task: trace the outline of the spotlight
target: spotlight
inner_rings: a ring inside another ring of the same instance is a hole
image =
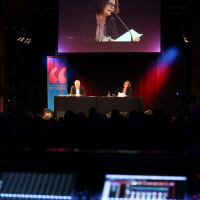
[[[23,42],[25,39],[25,37],[21,37],[20,42]]]
[[[17,41],[22,42],[25,40],[25,36],[20,36],[17,40]]]
[[[187,37],[183,34],[184,43],[189,43],[190,42]]]
[[[22,37],[20,37],[16,40],[19,41],[20,41]]]
[[[32,39],[29,37],[23,36],[21,36],[16,40],[21,43],[28,44],[30,43]]]
[[[30,43],[32,40],[32,34],[30,32],[23,28],[20,29],[19,27],[18,29],[15,30],[17,31],[15,31],[17,35],[17,42],[24,44],[30,44]]]
[[[29,44],[31,42],[31,38],[27,38],[24,42],[25,44]]]

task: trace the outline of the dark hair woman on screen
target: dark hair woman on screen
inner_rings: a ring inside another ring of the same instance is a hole
[[[94,1],[90,8],[88,13],[84,15],[81,21],[81,36],[83,40],[88,41],[101,41],[105,42],[112,41],[119,37],[116,25],[116,20],[114,16],[112,16],[112,13],[118,14],[119,12],[119,4],[118,0],[94,0]]]

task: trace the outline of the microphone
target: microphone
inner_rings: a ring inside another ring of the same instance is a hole
[[[115,93],[116,97],[117,95],[117,93],[120,87],[118,87]]]
[[[133,42],[133,38],[132,34],[130,30],[126,25],[121,19],[118,15],[112,12],[113,15],[117,17],[124,26],[129,32],[131,35],[131,42]]]

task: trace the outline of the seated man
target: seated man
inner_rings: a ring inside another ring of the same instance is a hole
[[[85,90],[83,86],[80,86],[80,82],[81,81],[77,80],[74,82],[74,86],[72,86],[70,91],[70,95],[81,96],[86,96]]]

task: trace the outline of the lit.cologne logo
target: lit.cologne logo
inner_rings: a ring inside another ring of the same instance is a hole
[[[49,79],[52,84],[58,83],[57,82],[58,80],[60,84],[62,84],[66,83],[66,76],[65,78],[64,74],[66,70],[66,69],[65,67],[61,69],[59,73],[58,72],[58,76],[56,75],[57,67],[54,67],[50,72]]]

